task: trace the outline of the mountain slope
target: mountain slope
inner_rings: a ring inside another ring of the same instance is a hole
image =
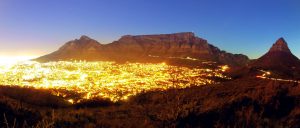
[[[139,127],[149,128],[158,127],[202,127],[206,128],[217,127],[244,127],[248,128],[265,127],[285,127],[298,128],[300,125],[300,93],[300,84],[296,83],[271,81],[253,78],[251,79],[241,79],[208,86],[200,86],[182,89],[172,89],[165,91],[156,91],[143,93],[129,98],[127,102],[112,103],[101,99],[92,99],[88,102],[71,105],[60,97],[53,95],[47,90],[37,90],[32,88],[0,87],[0,115],[6,115],[9,124],[13,124],[14,120],[17,120],[16,127],[24,127],[25,119],[28,128],[40,122],[46,126],[61,127]],[[4,116],[0,116],[0,122],[5,122]],[[6,123],[0,123],[0,127],[6,127]],[[58,105],[55,109],[52,106]],[[47,122],[51,123],[48,126]]]
[[[68,42],[61,47],[56,51],[50,54],[37,58],[36,60],[42,62],[52,61],[67,60],[73,59],[78,60],[96,60],[100,57],[100,53],[99,50],[103,45],[96,41],[86,36],[81,36],[80,39],[76,39]]]
[[[206,40],[196,37],[194,33],[188,32],[183,33],[166,34],[152,35],[141,35],[135,36],[127,35],[122,37],[117,41],[104,45],[99,44],[98,42],[89,38],[85,36],[78,40],[74,40],[69,42],[62,47],[57,51],[48,55],[35,59],[38,61],[44,61],[67,60],[73,59],[96,60],[112,60],[116,61],[121,60],[142,60],[146,61],[153,58],[154,55],[157,59],[162,60],[170,58],[193,58],[198,59],[202,61],[215,61],[219,63],[233,65],[245,65],[249,60],[247,56],[239,54],[233,54],[222,51],[216,47],[210,44]],[[74,46],[71,44],[77,44]]]

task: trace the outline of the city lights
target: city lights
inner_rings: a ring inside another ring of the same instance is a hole
[[[300,83],[300,81],[289,79],[275,78],[270,75],[273,74],[269,71],[259,70],[262,74],[261,75],[257,75],[256,78],[265,79],[276,81],[289,82]]]
[[[119,64],[112,62],[98,61],[100,62],[89,62],[79,61],[69,62],[63,61],[57,62],[41,63],[30,61],[28,61],[8,66],[0,66],[0,85],[27,87],[31,87],[39,89],[46,89],[53,90],[52,93],[58,96],[64,97],[71,103],[76,103],[85,99],[102,98],[107,98],[113,101],[126,100],[132,96],[144,92],[154,90],[164,90],[172,88],[184,88],[192,86],[198,86],[216,83],[214,78],[223,79],[231,79],[221,74],[225,70],[223,65],[216,69],[205,69],[181,67],[167,65],[166,63],[152,64],[131,63]],[[80,94],[79,99],[70,99],[67,92],[74,92]]]

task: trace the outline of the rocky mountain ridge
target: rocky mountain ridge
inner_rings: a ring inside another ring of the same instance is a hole
[[[44,62],[46,61],[69,60],[73,59],[92,60],[112,60],[116,61],[121,60],[143,60],[147,61],[151,56],[160,57],[156,59],[163,60],[170,57],[187,58],[193,58],[205,61],[214,61],[223,64],[233,65],[236,66],[245,65],[249,60],[247,56],[239,54],[233,54],[222,51],[218,48],[208,43],[207,40],[197,37],[194,33],[188,32],[181,33],[168,34],[150,35],[139,35],[135,36],[129,35],[123,36],[117,41],[115,41],[109,44],[102,44],[86,36],[83,36],[79,39],[74,40],[67,43],[58,50],[50,54],[40,57],[35,60]]]

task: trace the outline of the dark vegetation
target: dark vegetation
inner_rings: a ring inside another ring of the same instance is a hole
[[[144,93],[130,99],[126,102],[113,103],[107,100],[98,99],[83,102],[79,104],[72,105],[59,97],[51,95],[47,90],[23,89],[15,87],[8,87],[4,86],[0,88],[0,127],[95,127],[299,127],[300,123],[300,93],[300,85],[297,83],[292,83],[263,80],[252,78],[247,78],[226,82],[217,85],[198,87],[193,87],[185,89],[172,89],[167,91],[151,92]]]

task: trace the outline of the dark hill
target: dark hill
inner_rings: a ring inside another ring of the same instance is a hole
[[[271,77],[277,78],[292,79],[299,79],[300,77],[300,60],[294,55],[292,53],[288,47],[287,43],[286,42],[283,38],[279,38],[273,45],[268,52],[259,58],[255,60],[252,60],[248,65],[241,68],[230,69],[232,70],[227,74],[229,74],[233,77],[237,78],[244,77],[254,77],[257,75],[262,75],[262,70],[271,72]]]
[[[300,75],[300,60],[294,55],[292,53],[288,47],[287,43],[286,42],[283,38],[281,38],[276,41],[267,53],[258,59],[250,65],[253,68],[261,69],[265,70],[269,70],[277,73],[283,75],[287,75],[287,77],[295,77]]]
[[[281,38],[277,40],[266,54],[261,57],[251,65],[254,67],[255,67],[267,69],[272,69],[276,70],[285,69],[300,69],[300,61],[297,57],[293,55],[289,49],[287,44],[283,38]]]
[[[194,87],[183,89],[173,89],[165,91],[158,91],[143,93],[131,98],[126,102],[116,104],[118,105],[107,106],[97,105],[92,107],[82,106],[80,108],[74,107],[59,107],[55,109],[51,106],[40,106],[43,102],[56,104],[60,100],[56,96],[50,97],[45,91],[38,93],[29,90],[25,91],[21,89],[7,88],[0,87],[0,90],[6,93],[0,93],[0,115],[6,115],[10,127],[16,118],[18,127],[23,120],[27,121],[27,127],[38,125],[40,122],[41,127],[51,126],[56,127],[143,127],[147,128],[160,127],[219,127],[243,127],[247,128],[260,127],[294,127],[296,128],[300,126],[300,106],[299,97],[300,86],[298,83],[284,82],[279,82],[254,78],[250,79],[241,79],[210,86]],[[0,127],[6,127],[4,116],[0,116]]]

